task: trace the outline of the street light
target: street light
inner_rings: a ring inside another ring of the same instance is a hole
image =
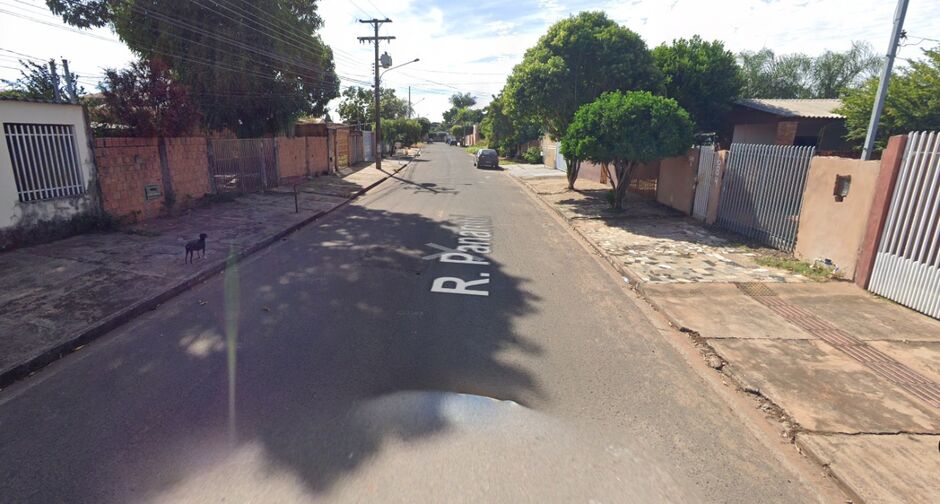
[[[375,85],[375,128],[373,144],[375,154],[376,168],[381,170],[381,142],[380,89],[381,79],[384,74],[391,70],[413,63],[420,61],[419,57],[415,59],[399,65],[389,68],[377,75]],[[386,61],[391,62],[391,57],[384,58],[387,54],[383,54],[383,63]]]

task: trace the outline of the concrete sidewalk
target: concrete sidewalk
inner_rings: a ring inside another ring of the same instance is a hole
[[[654,203],[632,198],[625,213],[612,215],[605,207],[604,185],[579,180],[577,192],[565,191],[565,177],[528,177],[523,169],[509,172],[563,218],[634,285],[639,293],[682,331],[690,334],[709,364],[745,392],[755,395],[758,406],[800,450],[824,466],[858,502],[940,502],[940,360],[940,322],[872,295],[847,282],[817,282],[788,271],[762,267],[756,261],[763,251],[744,246],[731,235],[705,227],[687,217],[674,214]]]
[[[304,225],[333,210],[385,180],[408,164],[412,158],[387,159],[382,171],[375,170],[374,165],[342,170],[339,176],[325,176],[299,182],[296,186],[286,185],[265,193],[243,195],[231,200],[208,203],[178,216],[156,219],[113,232],[85,234],[54,242],[0,253],[0,386],[37,369],[222,270],[230,252],[241,258],[257,251]],[[190,264],[184,263],[184,244],[201,233],[208,234],[206,255]]]

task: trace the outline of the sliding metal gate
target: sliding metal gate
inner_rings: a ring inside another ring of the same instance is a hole
[[[698,148],[700,152],[696,183],[695,196],[693,207],[693,216],[701,220],[706,218],[708,203],[710,195],[719,166],[719,158],[715,150],[714,146],[702,146]]]
[[[910,133],[876,258],[869,287],[871,291],[935,318],[940,318],[940,132]]]
[[[811,147],[763,145],[753,144],[732,144],[722,183],[722,188],[717,225],[754,239],[773,247],[789,252],[794,248],[806,177],[815,148]]]

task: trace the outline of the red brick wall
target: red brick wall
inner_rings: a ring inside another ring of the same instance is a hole
[[[156,184],[163,194],[163,180],[161,170],[157,138],[105,138],[95,140],[95,159],[101,191],[103,208],[111,216],[129,221],[135,221],[147,219],[160,215],[165,209],[163,197],[157,198],[148,201],[145,197],[144,186],[148,184]]]
[[[311,174],[322,173],[327,173],[329,170],[327,137],[305,137],[307,155]]]
[[[206,139],[202,137],[185,137],[183,138],[165,138],[165,142],[172,187],[176,198],[175,205],[185,207],[191,205],[211,191],[208,175],[208,161]]]
[[[305,137],[297,137],[293,138],[283,137],[276,138],[277,146],[279,170],[279,175],[281,179],[285,179],[301,177],[307,175],[306,141]]]

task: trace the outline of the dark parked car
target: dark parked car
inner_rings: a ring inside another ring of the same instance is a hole
[[[477,153],[474,159],[474,163],[477,168],[482,168],[486,167],[495,168],[499,168],[499,160],[498,153],[492,149],[480,149]]]

